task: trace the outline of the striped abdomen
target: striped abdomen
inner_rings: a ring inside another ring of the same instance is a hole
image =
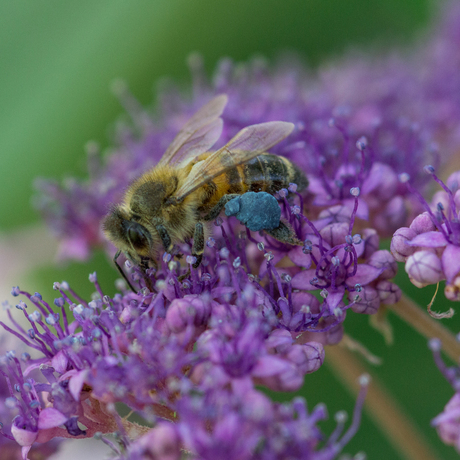
[[[297,183],[299,191],[303,189],[307,186],[307,180],[303,172],[286,158],[270,154],[265,154],[259,156],[244,164],[237,167],[239,175],[239,179],[236,178],[234,173],[229,177],[227,176],[230,186],[227,193],[244,193],[249,191],[258,192],[263,191],[272,194],[274,194],[283,188],[287,188],[290,183]]]
[[[289,183],[296,183],[299,191],[303,189],[307,186],[308,182],[303,172],[286,158],[270,154],[263,154],[254,158],[248,162],[235,167],[215,179],[204,187],[206,190],[201,209],[203,211],[212,209],[222,196],[229,194],[242,194],[250,191],[257,192],[265,192],[274,194],[283,188],[288,188]]]

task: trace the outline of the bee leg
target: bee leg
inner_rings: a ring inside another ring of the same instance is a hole
[[[278,227],[274,229],[270,230],[263,230],[275,239],[283,243],[293,245],[297,245],[302,246],[303,242],[298,239],[292,227],[285,221],[281,220]]]
[[[193,241],[192,251],[192,255],[196,258],[196,262],[193,264],[193,268],[197,269],[200,265],[202,260],[204,249],[204,237],[203,222],[197,222],[195,226]],[[189,267],[185,274],[178,277],[179,282],[181,282],[185,279],[191,275],[191,271]]]
[[[148,264],[149,260],[148,258],[142,258],[141,262],[139,266],[143,274],[143,277],[146,284],[146,287],[151,291],[153,290],[153,286],[150,278],[146,273],[149,266]]]
[[[201,263],[204,250],[204,237],[203,222],[197,222],[195,226],[193,241],[192,252],[192,256],[196,257],[196,261],[193,265],[193,268],[198,268]]]
[[[188,268],[187,272],[185,274],[181,275],[178,277],[178,281],[181,282],[185,279],[189,277],[191,273],[190,268]]]
[[[121,253],[121,250],[118,250],[115,255],[113,259],[113,261],[119,272],[124,279],[127,283],[132,292],[136,293],[138,292],[134,289],[127,276],[122,269],[118,263],[117,260]]]
[[[165,251],[169,253],[172,249],[173,247],[170,236],[169,235],[166,229],[163,225],[159,224],[155,228],[159,235],[163,245]]]
[[[206,215],[203,218],[204,221],[208,221],[215,220],[219,215],[222,210],[226,204],[228,202],[231,200],[240,196],[239,194],[228,194],[223,196],[210,212]]]

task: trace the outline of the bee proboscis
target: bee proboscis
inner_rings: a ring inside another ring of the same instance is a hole
[[[144,268],[148,267],[150,262],[155,265],[161,248],[169,254],[175,244],[193,239],[192,254],[197,260],[192,267],[197,268],[201,262],[207,237],[210,232],[209,222],[216,219],[229,200],[248,191],[275,193],[293,181],[301,191],[308,183],[303,172],[286,158],[267,153],[269,149],[289,135],[295,127],[291,122],[274,121],[248,126],[240,131],[223,147],[213,152],[209,151],[221,135],[223,122],[220,117],[227,103],[227,95],[220,95],[214,98],[194,114],[174,139],[156,166],[134,181],[128,189],[121,204],[113,206],[103,222],[105,236],[119,249],[114,259],[118,269],[128,283],[132,287],[116,261],[121,251],[133,263]],[[266,232],[278,240],[290,244],[301,244],[288,223],[281,221],[279,227]]]

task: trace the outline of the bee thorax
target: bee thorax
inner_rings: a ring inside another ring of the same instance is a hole
[[[130,209],[134,214],[145,215],[154,215],[158,214],[166,198],[167,192],[166,184],[159,182],[146,182],[137,188],[131,198],[130,205]]]

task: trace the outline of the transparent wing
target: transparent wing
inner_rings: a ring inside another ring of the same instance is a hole
[[[293,131],[294,127],[292,123],[276,121],[278,122],[269,122],[250,126],[243,129],[223,147],[212,154],[204,160],[197,163],[193,168],[180,188],[175,193],[175,199],[180,202],[189,194],[204,184],[240,164],[244,163],[265,152],[286,137]]]
[[[189,156],[196,156],[210,149],[220,136],[222,129],[222,120],[219,118],[225,107],[228,99],[226,95],[219,95],[214,98],[195,113],[176,136],[160,160],[158,165],[162,166],[172,162],[177,163]]]

